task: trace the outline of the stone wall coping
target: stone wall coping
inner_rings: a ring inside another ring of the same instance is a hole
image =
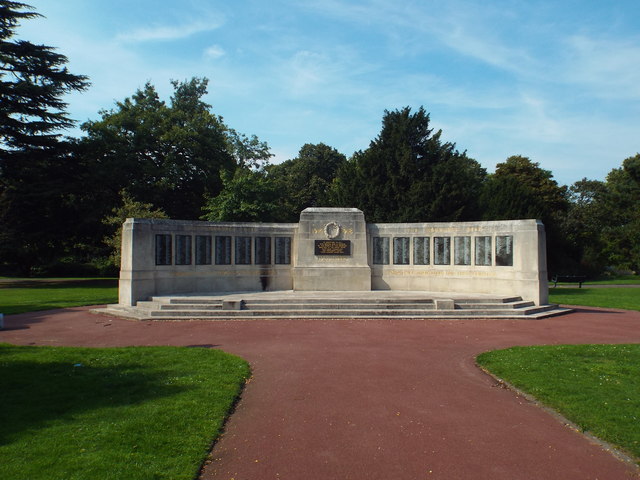
[[[354,208],[325,207],[308,207],[303,210],[301,214],[308,213],[364,213],[360,209]]]
[[[130,224],[144,224],[158,226],[165,225],[169,227],[183,226],[214,227],[244,228],[261,229],[267,228],[296,229],[299,223],[259,222],[214,222],[198,220],[184,220],[162,219],[136,218],[127,218],[125,223]]]

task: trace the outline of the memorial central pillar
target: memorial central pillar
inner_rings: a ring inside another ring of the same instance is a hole
[[[311,291],[367,291],[371,290],[371,270],[368,264],[366,226],[363,211],[353,208],[317,208],[313,207],[302,210],[295,244],[293,278],[293,289]]]

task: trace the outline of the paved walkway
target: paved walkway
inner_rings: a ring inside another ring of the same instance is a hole
[[[564,425],[544,410],[496,384],[473,364],[475,356],[482,351],[516,345],[573,343],[640,343],[640,312],[582,309],[573,314],[542,320],[370,320],[311,321],[289,320],[217,322],[195,321],[171,322],[137,322],[90,314],[84,307],[4,317],[7,329],[0,332],[0,342],[30,345],[84,345],[88,346],[165,345],[211,346],[243,356],[252,364],[254,375],[202,475],[202,479],[305,479],[367,479],[582,480],[591,479],[610,480],[640,478],[636,467],[615,457],[601,446]]]

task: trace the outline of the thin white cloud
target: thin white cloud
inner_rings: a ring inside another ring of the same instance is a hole
[[[378,67],[369,63],[349,47],[341,46],[331,46],[333,47],[315,50],[305,49],[297,51],[287,57],[277,58],[265,66],[267,78],[278,79],[278,90],[286,97],[299,101],[307,101],[314,105],[333,106],[347,101],[351,103],[365,95],[369,88],[371,82],[366,81],[367,75],[371,75]]]
[[[326,55],[308,51],[299,51],[290,60],[287,74],[289,86],[291,91],[294,96],[304,96],[312,94],[318,90],[321,86],[329,81],[330,71],[327,70],[329,63]]]
[[[582,35],[573,35],[567,39],[567,46],[571,55],[566,64],[565,78],[574,83],[587,86],[595,94],[604,98],[625,98],[638,100],[640,96],[640,38],[605,38],[589,37]]]
[[[218,20],[198,20],[190,23],[178,25],[160,25],[156,26],[139,28],[129,32],[118,34],[116,40],[122,42],[134,42],[163,41],[180,39],[189,37],[195,34],[216,30],[223,24]]]
[[[517,48],[504,44],[500,38],[492,38],[479,32],[474,32],[466,22],[462,22],[439,29],[438,36],[442,42],[460,54],[473,58],[484,63],[503,70],[523,75],[527,75],[534,71],[536,62],[525,49]]]
[[[553,112],[553,109],[546,99],[530,93],[524,93],[522,97],[521,117],[519,123],[520,136],[523,138],[537,138],[546,143],[558,142],[566,138],[565,122],[559,118],[558,114]]]
[[[343,21],[359,24],[373,26],[389,38],[395,49],[395,55],[420,54],[435,48],[434,41],[443,45],[461,55],[466,56],[500,69],[521,74],[530,74],[535,70],[537,62],[529,52],[515,43],[507,43],[500,35],[502,30],[501,25],[513,20],[511,12],[484,4],[480,5],[462,1],[446,2],[440,5],[425,5],[419,2],[401,5],[395,0],[377,0],[357,4],[353,4],[336,0],[311,0],[303,5],[325,15],[332,16]]]
[[[204,56],[210,59],[216,59],[220,58],[224,56],[226,52],[225,51],[221,46],[217,45],[211,45],[211,46],[204,50]]]

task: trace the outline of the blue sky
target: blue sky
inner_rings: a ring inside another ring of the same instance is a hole
[[[640,150],[640,0],[467,1],[339,0],[172,0],[24,0],[47,18],[27,21],[19,28],[20,37],[49,45],[68,57],[72,73],[89,75],[92,85],[86,93],[69,95],[69,113],[77,120],[98,119],[100,109],[109,109],[150,80],[166,101],[171,93],[170,79],[184,80],[196,76],[210,78],[208,101],[229,126],[247,135],[254,134],[269,144],[277,162],[295,157],[303,144],[324,142],[348,156],[366,147],[379,133],[384,110],[423,106],[431,115],[432,125],[491,172],[510,155],[523,154],[552,172],[559,183],[568,185],[584,177],[603,180],[609,171]]]

